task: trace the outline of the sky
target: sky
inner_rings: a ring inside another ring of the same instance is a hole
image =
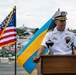
[[[24,25],[25,26],[33,28],[41,28],[53,15],[58,9],[59,7],[61,11],[67,11],[68,15],[67,13],[67,18],[68,18],[66,27],[72,29],[76,29],[76,0],[0,0],[0,23],[2,22],[13,8],[15,5],[16,7],[16,27],[20,27]]]

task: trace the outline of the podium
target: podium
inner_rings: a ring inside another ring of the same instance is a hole
[[[40,67],[40,72],[39,70],[40,74],[38,72],[38,75],[76,75],[76,56],[74,55],[44,55],[46,56],[41,56],[40,63],[41,64],[37,66]]]

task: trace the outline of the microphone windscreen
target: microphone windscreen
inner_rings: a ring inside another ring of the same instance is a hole
[[[65,39],[66,43],[69,43],[71,39],[68,35]]]
[[[49,48],[50,45],[52,47],[54,43],[55,42],[46,42],[47,47]]]
[[[66,43],[69,43],[70,41],[71,40],[66,40]]]

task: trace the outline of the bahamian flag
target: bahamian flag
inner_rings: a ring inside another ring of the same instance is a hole
[[[56,26],[52,24],[54,23],[54,20],[52,18],[45,23],[34,35],[31,39],[22,49],[22,50],[17,54],[17,60],[19,64],[23,68],[23,70],[25,70],[28,73],[28,75],[33,75],[34,71],[36,70],[36,64],[32,62],[33,57],[35,57],[37,55],[37,53],[40,47],[42,41],[47,32],[51,28],[51,29]],[[45,50],[44,54],[46,54],[48,52],[48,48]],[[52,25],[53,25],[53,26]]]

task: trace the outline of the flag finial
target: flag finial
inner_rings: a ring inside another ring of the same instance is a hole
[[[58,11],[60,11],[60,8],[58,8]]]

